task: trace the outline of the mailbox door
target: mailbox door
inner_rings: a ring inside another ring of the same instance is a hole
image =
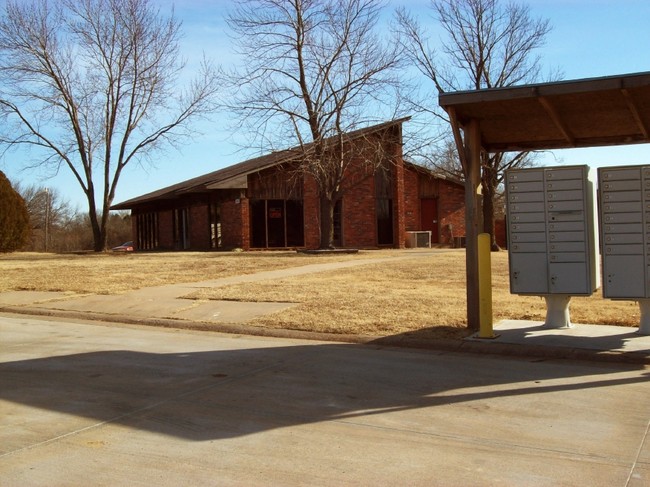
[[[546,253],[537,253],[513,252],[510,256],[510,290],[512,294],[548,294],[548,267],[546,259]]]

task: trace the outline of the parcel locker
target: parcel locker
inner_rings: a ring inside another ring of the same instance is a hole
[[[596,203],[593,173],[587,165],[544,168],[513,169],[506,171],[506,201],[510,274],[510,289],[513,294],[536,295],[591,295],[599,286],[599,260],[597,243]]]

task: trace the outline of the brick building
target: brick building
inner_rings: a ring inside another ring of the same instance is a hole
[[[136,250],[201,250],[305,248],[317,248],[319,244],[319,202],[314,179],[296,170],[296,159],[305,152],[290,149],[255,158],[115,205],[111,209],[130,209],[132,213],[133,239]],[[453,244],[454,238],[464,235],[464,189],[461,183],[444,179],[424,168],[402,160],[402,124],[405,118],[355,131],[346,135],[345,145],[352,162],[345,179],[348,186],[334,211],[335,245],[342,247],[367,248],[389,247],[402,248],[408,244],[409,232],[431,231],[431,244]],[[374,154],[381,154],[382,160],[367,164],[369,150]]]

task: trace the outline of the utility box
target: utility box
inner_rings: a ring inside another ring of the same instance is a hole
[[[650,269],[650,174],[650,166],[626,166],[603,168],[598,169],[600,205],[601,236],[603,259],[603,297],[608,298],[636,299],[643,298],[650,298]]]
[[[599,259],[597,243],[596,204],[593,173],[587,165],[545,168],[513,169],[506,171],[507,225],[511,293],[526,295],[591,295],[599,286]]]
[[[405,233],[407,237],[406,242],[406,248],[431,248],[431,231],[409,231]]]

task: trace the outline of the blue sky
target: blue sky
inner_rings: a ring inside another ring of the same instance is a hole
[[[548,69],[559,68],[563,73],[563,79],[572,79],[615,75],[650,70],[650,30],[647,25],[650,14],[650,0],[528,0],[532,15],[549,19],[553,29],[547,38],[547,43],[540,53],[543,63]],[[115,203],[150,191],[239,162],[256,154],[253,150],[243,151],[234,144],[222,114],[216,114],[211,122],[201,124],[202,135],[198,136],[179,151],[172,149],[158,155],[154,166],[128,166],[122,174]],[[176,14],[183,22],[184,37],[182,49],[190,67],[197,61],[203,51],[217,62],[227,64],[233,60],[223,18],[231,2],[227,0],[157,0],[163,11],[175,5]],[[597,166],[644,163],[650,165],[650,144],[609,148],[571,149],[542,154],[539,160],[544,165],[567,164],[588,164]],[[86,210],[86,204],[80,187],[64,169],[57,176],[45,175],[37,171],[22,171],[21,166],[30,159],[28,154],[13,152],[0,161],[0,169],[13,181],[20,181],[23,185],[34,184],[56,187],[65,198],[82,211]],[[402,5],[416,13],[424,26],[430,21],[429,0],[388,0],[388,9]]]

